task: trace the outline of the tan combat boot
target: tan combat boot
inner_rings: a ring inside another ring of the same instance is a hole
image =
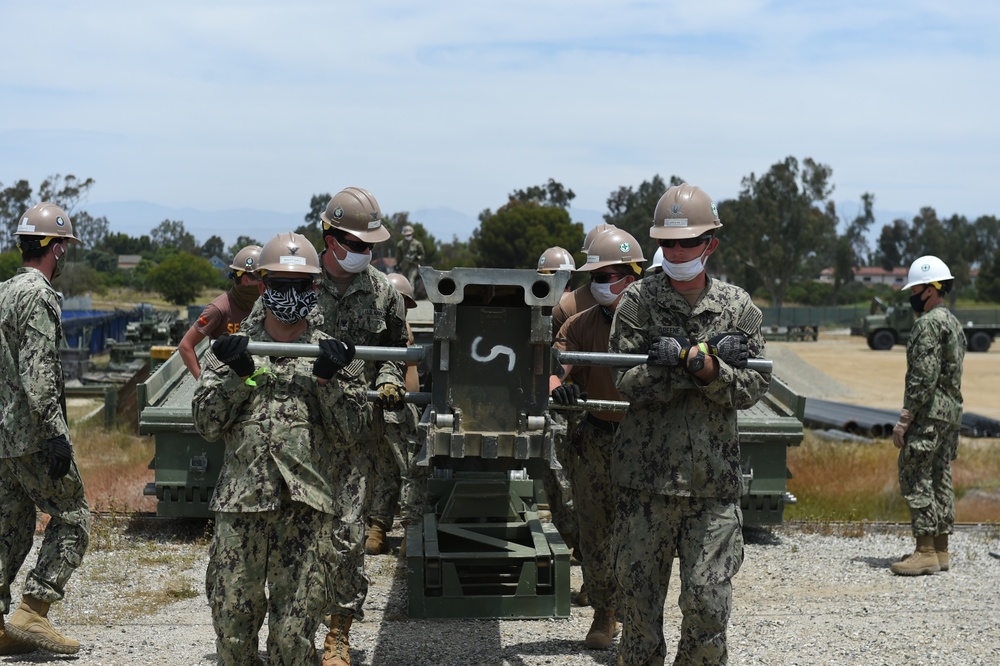
[[[615,620],[613,608],[606,610],[595,610],[592,624],[585,639],[585,646],[590,649],[608,649],[611,645],[612,639],[620,633],[621,625]]]
[[[366,538],[364,546],[366,554],[371,555],[378,555],[387,552],[386,527],[378,520],[372,519],[366,533]]]
[[[944,572],[949,570],[950,566],[950,558],[948,550],[949,544],[949,534],[942,534],[934,537],[934,545],[939,565],[940,571]]]
[[[349,630],[354,616],[336,615],[331,615],[329,625],[330,629],[324,643],[322,666],[350,666],[351,662],[350,657]]]
[[[6,626],[6,633],[16,640],[50,652],[62,654],[74,654],[79,651],[80,645],[78,641],[65,637],[56,630],[46,617],[50,604],[25,594],[19,607],[11,617]]]
[[[935,548],[933,536],[917,536],[916,541],[916,550],[908,557],[901,561],[891,565],[891,570],[894,574],[910,576],[932,574],[941,571]]]
[[[25,654],[33,651],[36,649],[33,645],[22,642],[15,639],[6,633],[3,617],[0,614],[0,656],[15,655]]]

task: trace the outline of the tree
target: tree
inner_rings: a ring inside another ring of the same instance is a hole
[[[769,293],[774,307],[782,306],[789,283],[796,278],[816,270],[833,255],[837,222],[834,204],[829,198],[833,190],[830,180],[832,169],[809,158],[804,159],[800,168],[798,160],[790,156],[783,161],[775,164],[759,178],[752,173],[743,179],[739,198],[720,207],[720,216],[738,223],[738,233],[726,234],[726,267],[731,270],[735,262],[756,274]]]
[[[480,226],[473,232],[470,245],[479,266],[502,268],[536,268],[539,256],[551,246],[572,247],[579,243],[583,235],[582,224],[572,222],[567,211],[561,207],[541,205],[534,202],[525,203],[512,198],[494,214],[488,209],[480,213]]]
[[[237,238],[235,243],[228,248],[228,255],[230,258],[234,257],[241,250],[246,247],[251,245],[262,246],[262,243],[248,236],[242,236],[242,235]]]
[[[89,250],[99,247],[103,244],[109,233],[109,222],[107,218],[103,216],[94,219],[87,211],[83,210],[74,214],[72,218],[74,233],[82,242],[83,248]]]
[[[202,246],[201,253],[203,257],[210,259],[213,257],[218,256],[224,260],[231,259],[234,255],[227,257],[225,254],[225,244],[222,238],[216,235],[212,235]]]
[[[468,241],[460,241],[457,235],[453,235],[452,241],[440,244],[437,253],[437,260],[434,266],[440,270],[449,270],[456,267],[472,267],[476,266],[476,259]]]
[[[984,258],[976,284],[978,300],[987,302],[1000,303],[1000,247],[996,247],[991,254]]]
[[[532,186],[524,190],[516,190],[509,195],[510,199],[525,203],[533,203],[544,206],[553,206],[565,209],[569,207],[572,200],[576,195],[571,189],[567,189],[560,183],[550,178],[545,186]]]
[[[321,230],[321,215],[326,209],[329,202],[333,196],[329,193],[323,193],[321,194],[315,194],[311,197],[309,206],[310,210],[304,217],[305,222]]]
[[[19,251],[13,250],[0,253],[0,282],[4,281],[14,276],[16,272],[22,265],[22,259]]]
[[[55,174],[45,179],[39,187],[39,201],[54,203],[62,208],[68,214],[72,215],[74,210],[80,201],[84,199],[95,182],[93,178],[88,178],[82,181],[71,174],[64,177],[59,174]]]
[[[198,295],[203,288],[216,285],[219,280],[218,272],[207,259],[185,252],[178,252],[165,259],[149,272],[146,281],[148,286],[159,293],[169,302],[176,305],[185,305],[191,303]]]
[[[150,237],[153,251],[157,252],[161,250],[178,251],[192,253],[196,253],[198,248],[196,241],[192,234],[188,233],[183,222],[165,219],[151,230]]]
[[[611,224],[628,232],[641,244],[655,251],[654,245],[649,238],[649,229],[651,225],[656,204],[669,187],[681,184],[685,181],[676,175],[671,176],[669,185],[657,174],[649,181],[643,181],[636,190],[623,186],[610,194],[607,200],[608,213],[603,216],[606,224]]]
[[[842,285],[852,283],[855,268],[862,265],[867,265],[870,253],[866,236],[869,228],[874,222],[874,195],[865,192],[862,196],[862,205],[861,209],[852,221],[848,222],[844,234],[837,237],[833,250],[834,283],[830,295],[830,304],[837,304]]]
[[[14,249],[16,242],[14,236],[20,217],[31,206],[32,190],[27,180],[19,180],[15,184],[0,191],[0,222],[2,222],[3,238],[0,238],[0,248]]]
[[[104,240],[102,245],[105,250],[116,255],[140,255],[144,253],[148,254],[152,252],[152,243],[150,237],[146,235],[135,238],[121,232],[114,232],[107,235]]]
[[[105,289],[105,281],[101,274],[88,264],[83,262],[68,262],[65,266],[62,274],[53,281],[53,286],[68,297],[94,292],[103,293]]]
[[[888,271],[903,264],[903,256],[907,251],[907,245],[910,234],[909,226],[905,220],[896,218],[891,225],[883,225],[877,242],[877,246],[872,262]]]

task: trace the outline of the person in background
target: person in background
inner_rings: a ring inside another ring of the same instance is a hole
[[[360,361],[353,363],[354,345],[323,334],[314,281],[321,271],[317,253],[305,236],[284,232],[267,242],[259,254],[263,318],[248,319],[240,333],[223,335],[213,342],[192,400],[194,427],[207,440],[225,439],[226,456],[210,504],[215,523],[206,576],[206,590],[216,633],[217,661],[222,665],[258,664],[258,633],[267,614],[269,625],[267,648],[270,664],[314,664],[316,619],[332,601],[326,584],[328,559],[336,526],[338,479],[332,470],[346,462],[348,452],[371,417]],[[250,341],[319,345],[318,358],[255,355],[247,351]]]
[[[726,664],[728,657],[726,634],[732,606],[732,580],[743,563],[742,513],[739,505],[744,485],[736,413],[757,403],[769,389],[770,376],[748,367],[749,358],[763,352],[762,314],[744,290],[707,276],[704,265],[720,243],[715,234],[722,226],[714,203],[702,189],[686,184],[669,188],[656,205],[650,235],[664,250],[663,272],[642,279],[626,289],[616,308],[609,343],[611,353],[646,355],[647,361],[629,369],[616,369],[616,385],[630,405],[616,432],[610,471],[618,508],[615,519],[616,571],[623,628],[619,646],[619,662],[631,666],[663,664],[667,654],[663,631],[664,607],[674,559],[679,560],[681,627],[674,664]]]
[[[559,303],[553,309],[552,313],[553,331],[557,332],[569,317],[577,313],[592,307],[597,304],[592,295],[589,284],[584,284],[562,296]],[[601,224],[593,227],[586,235],[580,251],[587,253],[594,238],[600,233],[615,227],[610,224]]]
[[[579,549],[582,553],[582,570],[590,605],[594,608],[593,620],[584,642],[590,649],[607,649],[621,628],[614,618],[617,596],[613,566],[612,534],[614,530],[615,500],[611,478],[611,459],[615,434],[624,413],[587,411],[584,419],[573,428],[568,455],[574,458],[570,465],[560,459],[572,472],[572,493],[575,511],[586,520],[579,520]],[[640,246],[632,236],[623,230],[612,228],[597,235],[590,246],[587,262],[577,270],[590,273],[590,288],[597,305],[569,318],[558,333],[555,347],[561,351],[607,353],[612,319],[622,293],[641,276],[644,259]],[[565,365],[562,377],[550,376],[551,398],[559,405],[577,405],[582,400],[622,401],[622,397],[615,386],[610,366]]]
[[[185,365],[196,379],[200,377],[201,370],[195,348],[205,337],[215,340],[225,334],[237,333],[241,323],[249,314],[259,295],[258,280],[255,273],[261,249],[254,244],[243,248],[236,254],[230,266],[229,277],[233,284],[227,292],[220,295],[207,305],[199,317],[186,333],[178,345],[178,351]]]
[[[921,256],[911,264],[903,291],[909,290],[911,305],[917,316],[906,345],[907,369],[905,379],[903,407],[892,435],[894,445],[899,448],[898,467],[900,490],[910,510],[912,532],[916,541],[915,552],[890,566],[893,574],[910,576],[948,571],[950,567],[948,544],[954,523],[954,491],[952,481],[951,462],[956,458],[963,407],[961,388],[964,359],[967,343],[961,324],[944,304],[944,295],[952,290],[954,279],[947,265],[938,256]]]
[[[64,599],[67,581],[80,564],[89,544],[91,517],[80,472],[75,461],[66,413],[64,380],[59,349],[63,342],[60,304],[51,283],[62,272],[70,244],[80,244],[68,215],[54,203],[39,203],[21,214],[15,233],[23,264],[13,277],[0,284],[0,506],[0,655],[22,654],[37,649],[63,654],[76,654],[81,643],[58,632],[47,617],[50,604]],[[34,568],[27,574],[21,603],[4,626],[3,617],[11,607],[11,585],[32,548],[38,510],[50,516]]]
[[[397,261],[396,272],[403,275],[411,285],[416,286],[419,278],[419,266],[423,263],[425,256],[425,251],[421,242],[414,238],[414,227],[408,224],[401,229],[403,238],[396,244],[396,255]]]

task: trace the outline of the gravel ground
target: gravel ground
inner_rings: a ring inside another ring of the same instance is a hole
[[[734,584],[734,611],[729,630],[730,663],[762,665],[786,664],[867,665],[1000,665],[1000,530],[996,526],[965,529],[952,537],[952,571],[909,579],[893,576],[888,565],[913,547],[906,529],[874,526],[785,526],[747,531],[746,561]],[[90,552],[70,584],[67,600],[54,606],[50,616],[60,629],[84,643],[79,655],[69,658],[37,652],[21,657],[1,657],[0,664],[35,664],[67,661],[82,666],[137,664],[214,664],[214,632],[202,592],[208,547],[199,527],[171,527],[167,535],[160,526],[100,532],[101,549]],[[574,606],[569,620],[408,620],[406,616],[405,567],[391,554],[368,559],[368,569],[373,581],[366,608],[366,620],[351,628],[354,665],[392,666],[416,664],[442,666],[498,665],[615,664],[614,651],[588,651],[581,645],[591,617],[591,609]],[[675,579],[666,603],[665,634],[672,655],[680,620]],[[572,567],[572,587],[577,590],[581,580],[580,567]],[[389,536],[396,545],[402,532],[398,528]]]

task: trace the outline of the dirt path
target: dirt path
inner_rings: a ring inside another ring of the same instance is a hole
[[[864,338],[839,332],[821,332],[818,342],[768,342],[765,354],[775,361],[775,373],[803,395],[877,408],[898,409],[902,406],[903,386],[906,369],[905,347],[895,346],[889,351],[874,351],[868,348]],[[966,412],[1000,420],[1000,344],[995,344],[988,353],[966,353],[963,378],[963,394]]]

